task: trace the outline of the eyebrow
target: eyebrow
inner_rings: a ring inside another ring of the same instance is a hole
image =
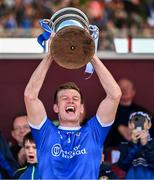
[[[59,98],[65,97],[69,97],[68,96],[67,94],[62,94],[64,95],[59,95]],[[80,95],[74,95],[71,97],[75,97],[80,98]]]

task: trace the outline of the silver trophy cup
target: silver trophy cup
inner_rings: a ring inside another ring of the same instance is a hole
[[[90,36],[89,23],[87,16],[80,10],[76,8],[68,7],[69,8],[64,8],[56,12],[51,18],[49,22],[49,25],[54,32],[56,36],[52,37],[50,49],[53,57],[57,64],[65,68],[70,69],[77,69],[82,67],[88,63],[92,58],[95,52],[95,44],[93,39],[91,35]]]

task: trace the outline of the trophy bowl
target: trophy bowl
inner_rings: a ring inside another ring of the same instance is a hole
[[[95,52],[95,44],[93,39],[90,34],[89,27],[89,22],[86,16],[83,12],[78,9],[74,8],[63,8],[55,13],[51,18],[49,24],[50,28],[51,26],[53,30],[54,31],[56,36],[52,37],[50,48],[52,55],[57,64],[65,68],[70,69],[77,69],[82,67],[88,63],[92,58]]]

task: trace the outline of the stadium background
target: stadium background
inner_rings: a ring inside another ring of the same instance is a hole
[[[38,36],[41,31],[38,24],[39,19],[51,15],[51,10],[53,12],[60,7],[71,5],[78,7],[81,5],[81,9],[88,10],[88,13],[91,13],[90,8],[92,8],[92,16],[89,16],[90,21],[94,24],[103,25],[99,28],[103,31],[100,34],[99,50],[102,53],[101,59],[111,72],[117,81],[122,77],[128,78],[134,82],[137,92],[135,99],[135,102],[142,105],[153,113],[154,113],[154,102],[153,98],[154,86],[154,57],[149,59],[148,53],[143,60],[142,55],[138,56],[134,59],[129,59],[126,54],[119,59],[111,56],[107,59],[103,54],[107,49],[110,52],[115,51],[113,44],[113,38],[116,37],[137,37],[154,38],[154,28],[152,18],[146,2],[150,2],[151,1],[137,0],[133,0],[129,1],[125,0],[121,1],[115,0],[93,1],[97,3],[85,6],[91,1],[83,0],[85,1],[67,0],[62,1],[50,0],[39,1],[33,0],[0,0],[0,37],[29,37],[33,36],[34,37]],[[4,58],[0,53],[0,128],[9,141],[11,138],[10,129],[11,131],[12,118],[17,114],[22,114],[26,113],[23,97],[25,87],[32,73],[41,60],[42,59],[33,57],[28,59],[27,60],[25,54],[19,58]],[[99,103],[105,95],[95,73],[87,80],[85,79],[84,68],[76,70],[68,70],[60,67],[54,63],[52,68],[49,69],[46,80],[40,93],[40,97],[44,103],[49,117],[56,119],[57,118],[52,109],[52,95],[57,85],[67,81],[75,81],[81,88],[84,94],[87,112],[87,118],[94,114]],[[24,9],[22,19],[17,19],[16,12],[21,13],[22,8]],[[36,18],[32,18],[35,13]],[[26,19],[31,21],[23,21],[21,21]],[[95,13],[93,12],[100,12],[100,14]],[[23,6],[19,6],[21,2]],[[131,3],[129,7],[127,3]],[[92,18],[97,15],[99,17]],[[101,3],[98,6],[97,2]],[[153,9],[153,4],[150,5]],[[147,9],[142,10],[147,6]],[[126,3],[124,7],[124,2]]]

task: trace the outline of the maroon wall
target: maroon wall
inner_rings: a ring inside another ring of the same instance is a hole
[[[17,114],[25,113],[25,108],[23,98],[24,89],[32,73],[38,64],[39,64],[40,60],[0,60],[0,123],[0,129],[4,134],[8,140],[11,140],[10,129],[11,131],[11,122],[13,117]],[[52,110],[52,95],[55,88],[58,84],[68,81],[75,81],[81,88],[85,97],[85,101],[87,109],[87,115],[88,117],[95,113],[98,105],[101,100],[105,95],[104,91],[101,86],[94,72],[93,76],[89,79],[85,81],[84,68],[77,70],[70,70],[64,69],[55,64],[53,64],[48,73],[44,84],[42,89],[40,93],[40,97],[44,103],[48,113],[48,116],[56,118],[56,116]],[[120,77],[127,77],[131,79],[135,84],[137,91],[135,101],[140,104],[147,108],[152,112],[154,112],[154,103],[153,99],[154,85],[154,61],[150,60],[103,60],[104,63],[112,73],[117,81]]]

